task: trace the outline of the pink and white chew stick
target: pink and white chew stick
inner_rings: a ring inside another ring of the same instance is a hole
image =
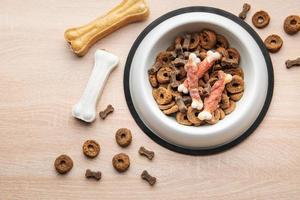
[[[198,80],[203,77],[204,74],[212,67],[216,60],[220,59],[221,57],[220,53],[211,51],[207,51],[207,56],[201,63],[200,60],[196,55],[196,54],[192,53],[189,55],[189,59],[186,65],[185,64],[185,69],[187,72],[187,77],[185,81],[180,85],[178,87],[178,91],[186,94],[189,93],[192,99],[192,105],[191,103],[192,108],[200,110],[203,108],[203,103],[200,97],[198,89]]]
[[[215,83],[211,89],[211,92],[209,96],[204,99],[204,109],[203,111],[199,113],[198,118],[201,120],[211,120],[212,118],[212,113],[218,108],[218,104],[221,100],[221,97],[227,83],[231,82],[232,78],[233,77],[229,74],[227,74],[220,70],[219,72],[218,70],[218,76],[219,80],[215,82]]]

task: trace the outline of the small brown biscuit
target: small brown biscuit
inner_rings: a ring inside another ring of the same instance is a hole
[[[295,15],[291,15],[287,17],[284,22],[284,29],[286,33],[291,35],[296,34],[299,30],[300,32],[300,16]]]
[[[225,68],[224,73],[231,74],[232,76],[237,75],[243,78],[244,78],[244,76],[243,69],[240,67],[235,67],[237,68],[232,68],[226,69]]]
[[[168,66],[165,66],[161,68],[157,73],[157,81],[162,84],[169,83],[170,81],[170,74],[173,70],[172,68]]]
[[[154,89],[153,92],[153,96],[157,103],[161,105],[164,105],[170,103],[172,100],[172,92],[167,89],[163,87],[159,87],[158,89]]]
[[[88,140],[84,142],[83,146],[82,150],[83,148],[83,154],[88,157],[90,158],[94,158],[99,154],[100,150],[100,145],[94,140]]]
[[[212,114],[212,119],[210,120],[206,120],[207,123],[212,125],[217,123],[220,119],[221,116],[220,111],[218,108],[217,110],[215,110]]]
[[[185,113],[177,112],[176,117],[177,122],[183,125],[190,126],[192,125],[192,122],[189,121],[187,117],[187,113]]]
[[[166,110],[163,110],[163,113],[167,115],[170,115],[179,111],[179,109],[178,105],[175,105],[170,108]]]
[[[267,12],[263,11],[259,11],[255,13],[252,18],[252,22],[254,26],[258,28],[262,28],[266,27],[269,23],[270,21],[270,17]]]
[[[232,99],[234,101],[239,101],[242,97],[244,92],[239,92],[241,93],[232,94],[230,95],[230,99]]]
[[[229,98],[226,94],[222,94],[221,102],[220,107],[223,109],[225,109],[229,107],[230,106],[230,102]]]
[[[229,47],[229,43],[225,36],[218,34],[216,36],[217,43],[216,41],[216,47],[221,47],[227,49]]]
[[[221,65],[224,66],[237,66],[239,63],[240,59],[240,55],[238,51],[234,48],[230,48],[225,51],[225,55],[222,57],[221,61]]]
[[[168,104],[164,105],[159,105],[159,109],[162,110],[167,110],[174,106],[175,105],[175,101],[172,101]]]
[[[225,112],[222,110],[224,109],[218,108],[220,113],[220,120],[223,120],[225,117]]]
[[[126,147],[131,143],[132,139],[132,135],[130,130],[126,128],[122,128],[118,129],[115,135],[115,138],[118,145],[122,147]]]
[[[130,165],[130,161],[129,156],[124,153],[120,153],[116,155],[115,155],[112,160],[112,164],[115,169],[119,172],[124,172],[128,169]]]
[[[229,108],[225,109],[224,110],[225,114],[227,115],[233,112],[236,106],[236,103],[234,101],[230,100],[230,104]]]
[[[214,32],[210,30],[203,30],[200,34],[200,43],[201,47],[207,50],[209,50],[215,47],[217,41],[215,32]]]
[[[159,53],[156,59],[156,62],[159,62],[164,64],[169,63],[175,59],[177,55],[176,54],[174,51],[163,51]]]
[[[157,77],[156,79],[156,74],[149,74],[148,78],[149,76],[149,81],[152,87],[155,88],[158,86]]]
[[[193,33],[191,36],[190,45],[189,43],[189,48],[190,50],[194,50],[198,47],[200,40],[199,34],[197,33]]]
[[[189,108],[188,106],[187,117],[188,121],[190,121],[192,123],[194,124],[192,125],[199,126],[201,125],[203,121],[202,121],[197,117],[200,112],[199,110],[195,109],[194,109],[190,106]]]
[[[244,80],[242,79],[243,78],[237,75],[235,75],[232,77],[232,81],[230,83],[226,84],[226,89],[229,93],[234,94],[239,93],[243,91],[244,91]]]
[[[72,169],[73,165],[73,162],[71,158],[67,155],[63,154],[56,158],[55,163],[54,161],[54,166],[57,172],[61,174],[64,174],[68,172]]]
[[[273,34],[269,36],[265,39],[264,43],[266,47],[269,51],[269,52],[274,53],[278,52],[281,48],[283,44],[283,41],[280,36],[276,35],[277,34]]]

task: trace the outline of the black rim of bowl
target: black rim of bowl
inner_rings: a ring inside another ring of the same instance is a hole
[[[218,153],[229,149],[235,146],[241,142],[249,136],[259,125],[262,121],[265,116],[270,105],[273,93],[274,81],[273,66],[268,52],[265,47],[263,42],[257,33],[246,23],[238,17],[226,11],[219,9],[211,7],[194,6],[192,7],[187,7],[175,10],[168,13],[160,17],[154,21],[143,30],[135,41],[128,55],[127,60],[125,66],[123,81],[124,87],[124,91],[127,104],[133,118],[140,128],[153,140],[157,143],[166,148],[173,151],[180,153],[191,155],[208,155]],[[131,98],[130,85],[129,81],[130,79],[130,70],[132,61],[136,51],[138,47],[147,34],[154,28],[161,23],[166,20],[174,16],[191,12],[204,12],[217,14],[225,17],[233,21],[238,24],[242,27],[251,35],[258,45],[264,57],[267,66],[268,74],[268,88],[267,95],[265,100],[264,105],[260,113],[254,123],[240,136],[234,140],[230,142],[220,146],[214,148],[206,149],[190,149],[174,145],[164,140],[151,131],[144,123],[141,119],[136,111]]]

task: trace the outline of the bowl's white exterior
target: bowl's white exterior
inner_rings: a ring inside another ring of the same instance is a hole
[[[141,119],[149,129],[162,139],[177,146],[190,149],[205,149],[214,148],[232,141],[246,131],[254,122],[258,116],[264,104],[266,98],[268,86],[268,75],[267,68],[264,57],[259,47],[250,34],[239,25],[233,21],[225,17],[212,13],[195,12],[181,14],[168,19],[160,24],[150,31],[140,44],[133,58],[130,73],[130,78],[129,82],[132,100],[134,106]],[[241,58],[240,66],[243,68],[245,76],[245,91],[242,99],[238,102],[235,110],[223,120],[214,125],[198,127],[191,127],[178,124],[174,118],[166,116],[161,112],[152,96],[152,89],[148,80],[147,71],[154,62],[157,53],[167,48],[177,35],[187,32],[199,31],[204,28],[211,29],[218,33],[223,35],[229,40],[230,46],[235,48],[240,52]]]

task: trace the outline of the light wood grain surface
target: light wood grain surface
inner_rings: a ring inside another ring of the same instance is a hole
[[[232,149],[223,153],[211,156],[193,157],[172,152],[160,146],[147,137],[135,123],[129,112],[124,98],[122,80],[124,65],[129,49],[140,32],[153,20],[169,11],[186,6],[201,5],[217,7],[238,14],[244,2],[223,0],[150,0],[151,16],[147,21],[130,25],[110,35],[94,45],[85,57],[79,59],[71,53],[63,37],[64,30],[69,27],[81,25],[103,14],[119,2],[119,0],[50,0],[46,1],[34,0],[19,1],[15,0],[1,0],[0,7],[0,162],[0,200],[67,199],[249,199],[300,199],[300,67],[288,70],[283,66],[286,59],[300,57],[300,33],[294,36],[288,36],[282,29],[283,19],[290,14],[300,14],[300,0],[270,1],[248,0],[252,7],[246,21],[251,25],[251,17],[257,10],[267,10],[271,17],[270,25],[262,30],[255,29],[263,39],[271,33],[278,33],[284,39],[284,45],[279,53],[271,55],[275,73],[275,89],[272,103],[266,118],[256,131],[244,142]],[[108,81],[98,105],[98,110],[103,109],[109,102],[115,106],[115,112],[104,121],[99,120],[88,126],[71,117],[71,107],[78,99],[82,93],[93,66],[93,52],[98,48],[104,48],[118,55],[121,60],[119,67],[113,72]],[[53,167],[54,158],[63,153],[70,155],[74,162],[74,167],[70,173],[65,176],[58,175]],[[131,156],[131,167],[124,175],[116,173],[111,164],[112,155],[123,151]],[[114,140],[114,132],[121,127],[129,127],[133,133],[133,144],[124,150],[117,146]],[[86,159],[82,153],[82,143],[87,139],[96,139],[101,144],[101,155],[94,160]],[[144,168],[159,179],[155,187],[151,187],[138,177]],[[84,174],[87,168],[102,170],[103,177],[100,182],[85,179]],[[137,150],[142,145],[154,150],[157,155],[152,162],[138,155]]]

